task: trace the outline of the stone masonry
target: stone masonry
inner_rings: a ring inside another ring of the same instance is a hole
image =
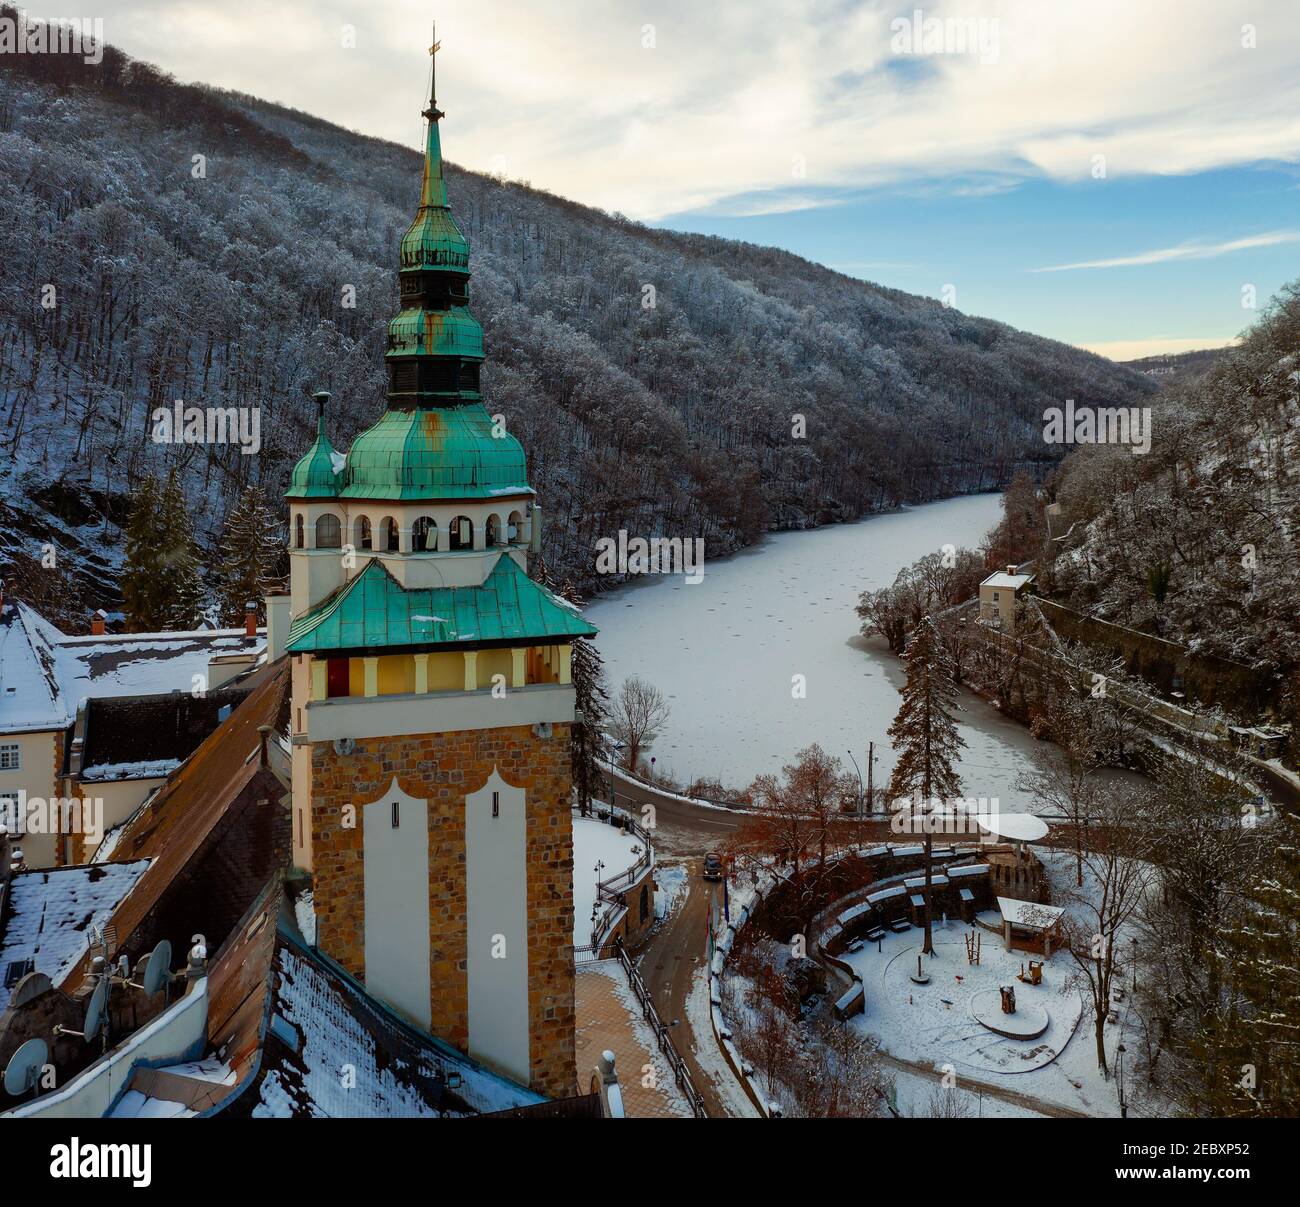
[[[551,738],[538,738],[528,726],[359,740],[352,755],[338,756],[330,742],[312,745],[310,794],[314,865],[313,882],[319,948],[364,982],[364,933],[363,806],[377,800],[395,779],[409,796],[429,801],[429,904],[432,1032],[465,1051],[469,1038],[464,798],[484,785],[495,766],[508,783],[527,792],[527,824],[530,1087],[551,1097],[572,1095],[576,1089],[574,1004],[571,793],[569,725],[555,724]]]

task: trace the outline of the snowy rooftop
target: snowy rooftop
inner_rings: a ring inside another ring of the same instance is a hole
[[[150,859],[129,862],[32,871],[15,874],[9,885],[7,919],[0,937],[0,975],[5,977],[12,963],[31,959],[35,970],[46,974],[57,986],[86,950],[90,928],[105,924],[148,867]],[[0,1012],[8,1005],[13,986],[0,981]]]
[[[1034,842],[1040,840],[1047,835],[1049,828],[1047,824],[1035,815],[1020,813],[979,814],[976,819],[981,829],[993,835],[1019,842]]]
[[[1002,920],[1010,922],[1014,925],[1037,930],[1049,929],[1057,923],[1064,913],[1062,908],[998,896],[997,901]]]
[[[1012,574],[1002,571],[993,574],[981,582],[980,586],[985,586],[993,588],[1004,588],[1017,591],[1034,578],[1033,574]]]
[[[169,693],[174,690],[191,691],[196,682],[206,681],[210,659],[228,654],[258,654],[265,646],[264,631],[250,639],[242,629],[73,636],[65,635],[22,602],[0,605],[0,732],[28,732],[65,728],[73,719],[82,698]]]
[[[275,980],[266,1045],[251,1106],[253,1117],[436,1117],[444,1113],[489,1112],[542,1102],[542,1097],[491,1073],[453,1050],[403,1024],[333,969],[317,961],[312,953],[282,938],[275,949]],[[446,1073],[459,1073],[461,1084],[444,1100],[441,1088]],[[345,1084],[338,1071],[346,1066],[354,1071]]]

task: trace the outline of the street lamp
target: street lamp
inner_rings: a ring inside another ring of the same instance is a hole
[[[863,802],[865,790],[861,772],[851,751],[847,752],[850,759],[853,763],[859,783],[859,791],[857,812],[860,816],[863,811]]]

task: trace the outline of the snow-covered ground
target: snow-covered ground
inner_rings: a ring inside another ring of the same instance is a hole
[[[890,1068],[885,1071],[895,1080],[895,1105],[901,1117],[908,1118],[922,1118],[930,1116],[936,1092],[954,1094],[964,1117],[977,1118],[1032,1118],[1045,1117],[1023,1107],[1005,1102],[976,1090],[963,1088],[960,1081],[950,1089],[942,1089],[940,1074],[928,1077],[908,1071]]]
[[[1110,1078],[1103,1078],[1097,1065],[1090,999],[1074,983],[1075,965],[1068,952],[1056,952],[1043,969],[1043,985],[1034,988],[1015,979],[1031,955],[1020,951],[1006,952],[998,935],[981,930],[980,965],[968,964],[964,939],[972,928],[954,921],[935,927],[936,956],[922,961],[931,983],[920,987],[911,982],[923,933],[916,927],[841,957],[863,978],[867,1008],[852,1024],[879,1040],[886,1051],[900,1059],[925,1062],[938,1071],[950,1065],[960,1084],[962,1077],[1002,1086],[1008,1090],[1091,1115],[1118,1116],[1118,1100],[1113,1071],[1121,1024],[1107,1026],[1106,1041]],[[972,1016],[972,999],[996,993],[1005,984],[1015,988],[1018,1016],[1044,1012],[1048,1029],[1034,1039],[1014,1040],[995,1035]],[[1053,890],[1053,901],[1072,912],[1080,907],[1068,899],[1073,890],[1073,858],[1068,851],[1040,850]],[[1000,1103],[998,1112],[1025,1113]],[[1085,876],[1085,892],[1096,891]]]
[[[695,971],[686,1003],[686,1013],[695,1061],[702,1073],[709,1078],[715,1092],[731,1117],[748,1118],[760,1118],[759,1112],[749,1098],[723,1055],[712,1029],[708,971],[705,965]]]
[[[574,946],[590,945],[597,881],[609,879],[635,864],[643,848],[642,840],[598,819],[573,816],[574,849],[573,873],[574,885]],[[604,865],[600,870],[595,870],[598,862]]]
[[[659,864],[656,868],[655,879],[657,887],[655,894],[655,917],[658,922],[669,918],[686,894],[687,867],[683,864],[675,864]]]

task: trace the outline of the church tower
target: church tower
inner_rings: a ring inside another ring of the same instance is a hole
[[[342,456],[329,442],[324,394],[320,394],[317,439],[293,471],[290,489],[290,615],[284,647],[292,662],[294,863],[312,873],[318,947],[411,1022],[537,1091],[557,1097],[575,1092],[570,730],[576,705],[570,674],[572,643],[596,630],[527,574],[527,552],[540,546],[540,519],[521,444],[489,416],[481,397],[482,331],[469,309],[469,247],[448,206],[439,138],[440,111],[431,85],[420,206],[400,245],[400,311],[387,327],[387,410]]]

